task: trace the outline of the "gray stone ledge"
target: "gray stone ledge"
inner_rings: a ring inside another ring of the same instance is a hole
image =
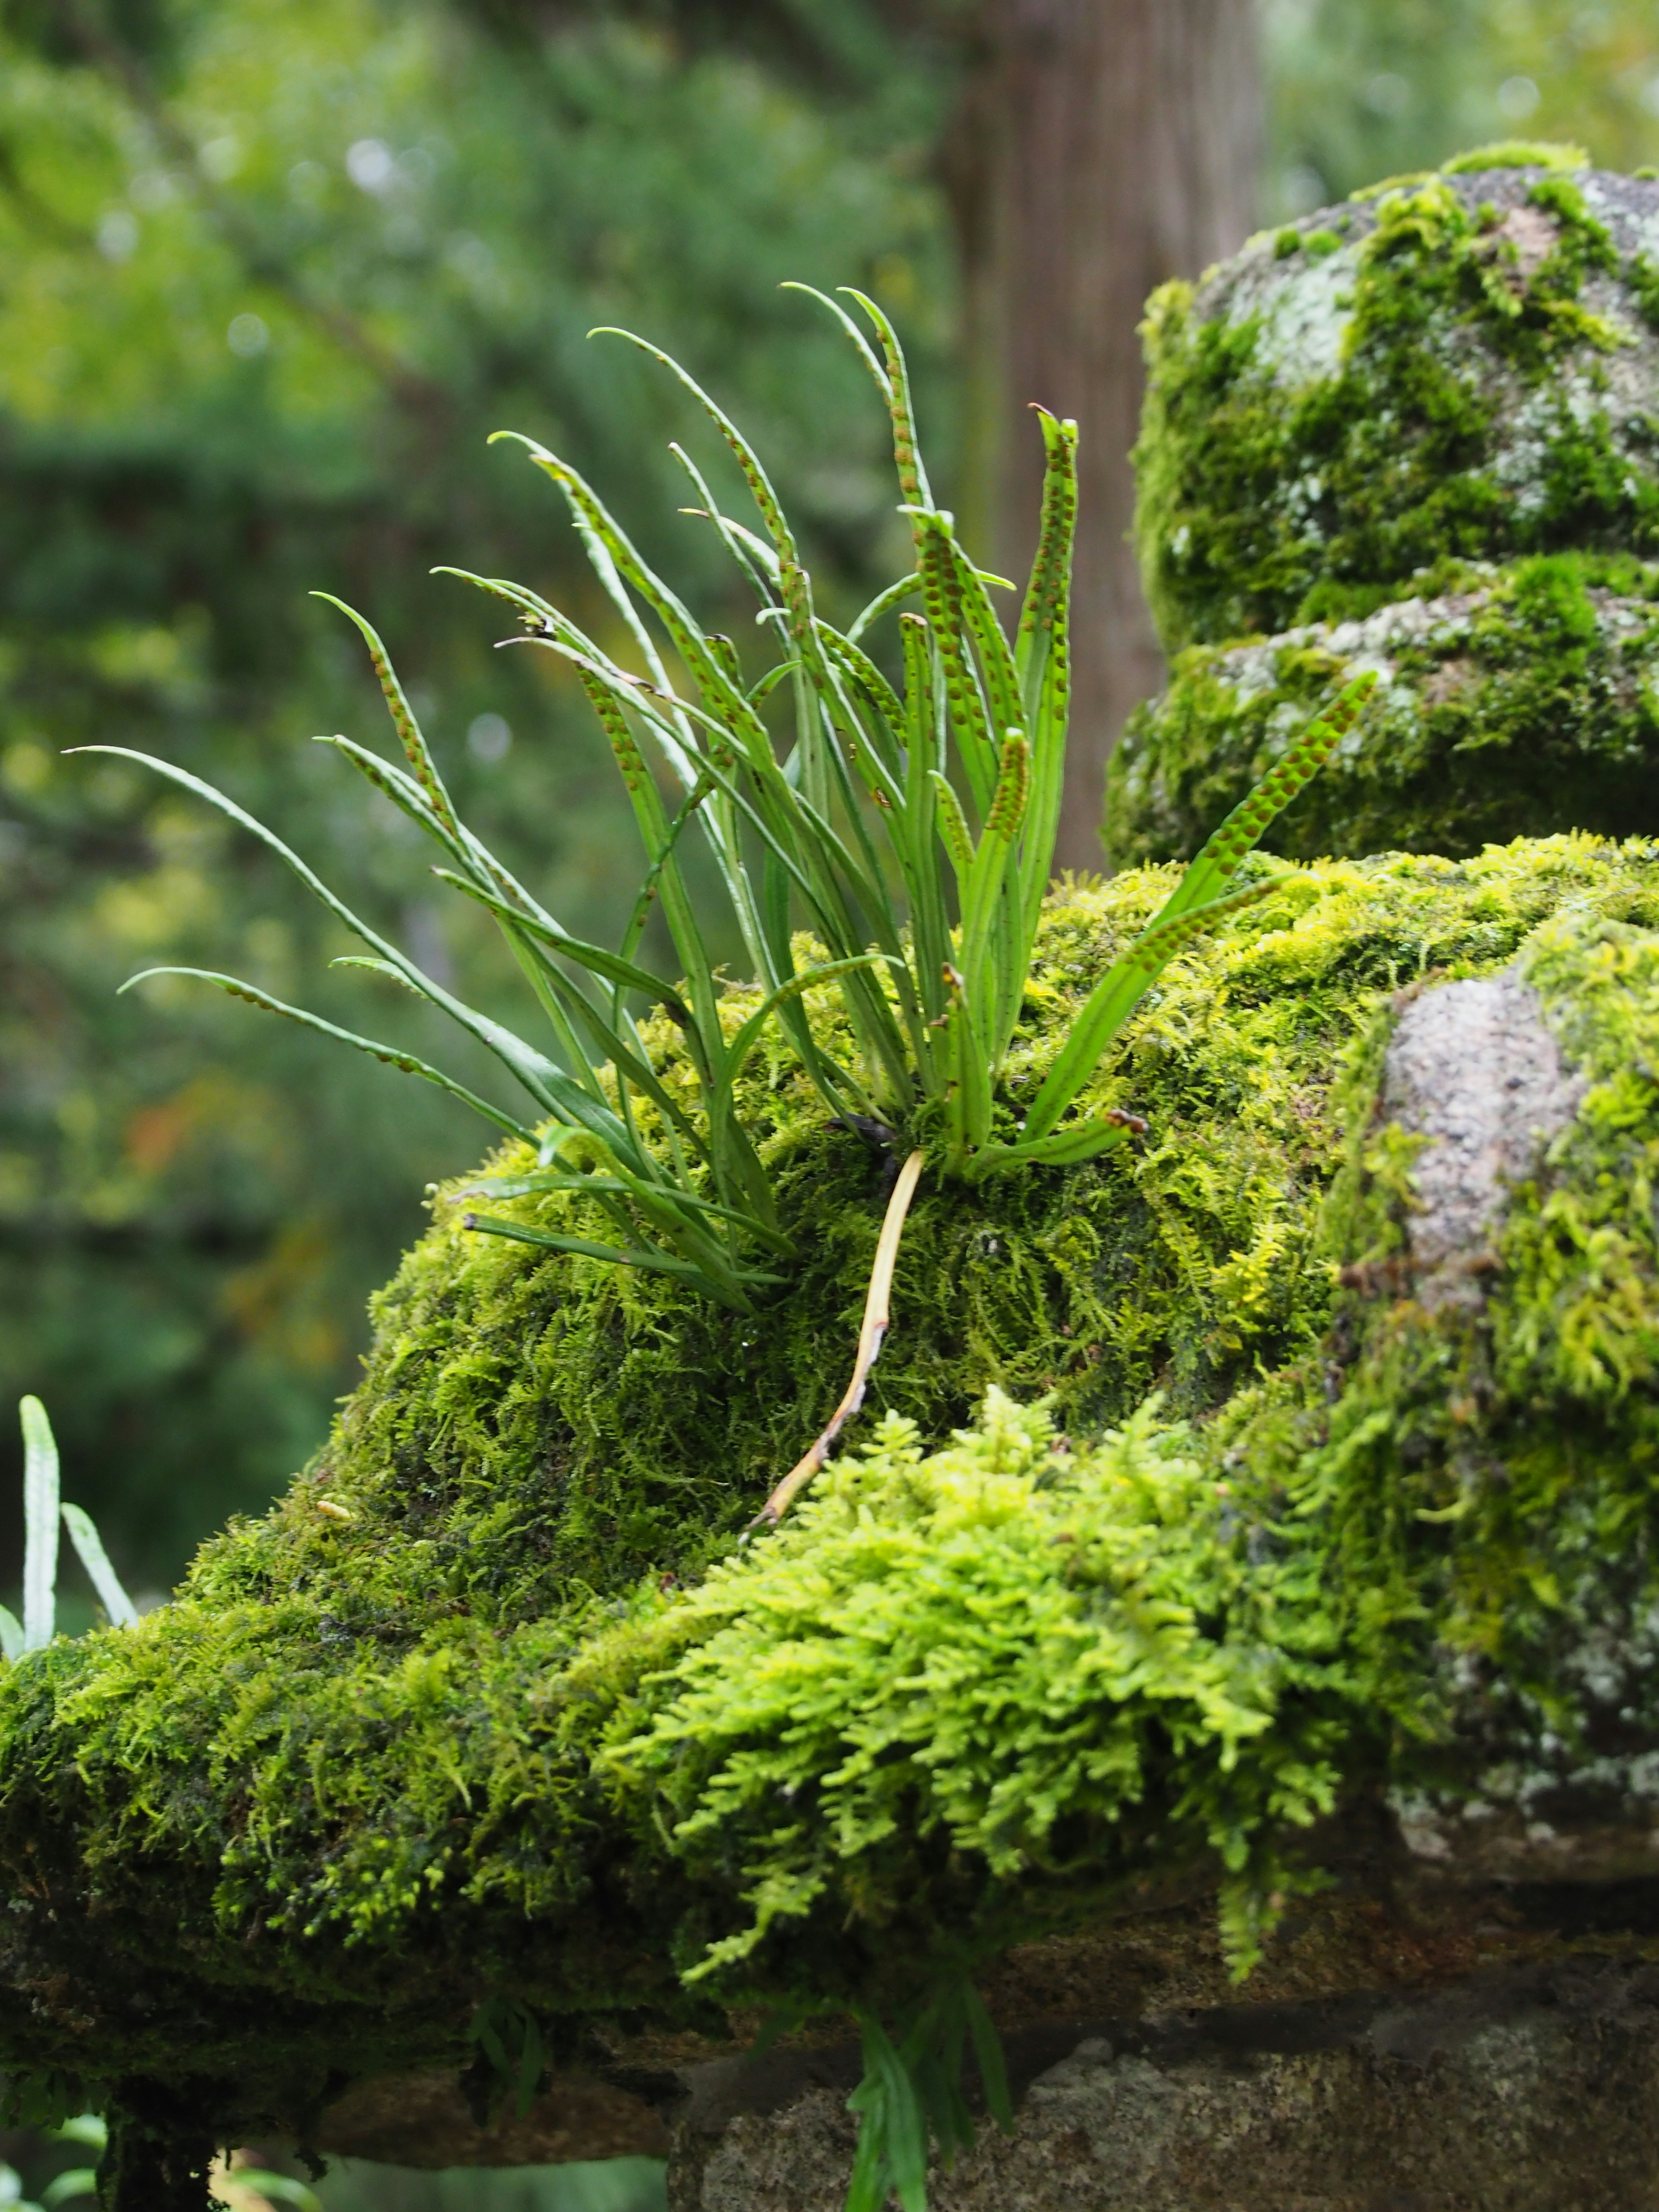
[[[929,2185],[933,2212],[1616,2212],[1659,2207],[1659,1967],[1638,1960],[1577,1957],[1479,1972],[1427,1995],[1388,1991],[1029,2027],[1007,2038],[1011,2068],[1023,2094],[1014,2139],[985,2130],[973,2155]],[[850,2047],[690,2068],[669,2173],[672,2212],[838,2212],[855,2137],[843,2104],[858,2065]]]

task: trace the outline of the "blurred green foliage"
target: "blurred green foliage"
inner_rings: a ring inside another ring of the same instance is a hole
[[[622,319],[665,337],[755,424],[825,574],[852,603],[901,525],[883,476],[884,423],[838,336],[778,280],[863,281],[906,313],[928,388],[945,342],[940,214],[924,169],[940,87],[900,74],[849,99],[810,101],[794,77],[641,24],[574,17],[546,36],[468,8],[343,0],[80,0],[9,11],[0,49],[0,1403],[33,1389],[49,1404],[70,1474],[131,1583],[161,1584],[226,1510],[260,1508],[309,1449],[356,1369],[363,1297],[416,1229],[422,1185],[476,1157],[486,1133],[443,1097],[275,1023],[176,986],[114,999],[125,975],[156,960],[236,959],[256,981],[421,1048],[421,1010],[378,978],[326,974],[337,938],[252,842],[117,763],[59,757],[82,740],[136,744],[215,778],[318,861],[371,884],[375,919],[487,1006],[499,976],[489,921],[441,908],[402,819],[307,738],[323,730],[385,743],[383,711],[356,639],[307,589],[333,589],[379,624],[413,689],[467,813],[570,927],[614,938],[630,898],[634,834],[607,748],[547,655],[491,651],[509,624],[431,563],[522,574],[606,631],[557,499],[483,436],[507,424],[552,442],[612,486],[638,539],[719,614],[726,585],[664,448],[696,427],[646,366],[584,343],[591,325]]]
[[[1650,0],[1262,0],[1273,152],[1263,208],[1267,221],[1301,214],[1389,175],[1435,167],[1456,150],[1519,136],[1581,144],[1600,167],[1629,170],[1659,160],[1659,17]]]
[[[383,2166],[356,2159],[331,2159],[324,2177],[308,2185],[298,2179],[301,2162],[286,2148],[238,2154],[234,2177],[216,2185],[230,2212],[282,2212],[289,2203],[332,2212],[665,2212],[665,2168],[661,2160],[635,2157],[518,2168],[424,2170]],[[105,2121],[88,2113],[51,2130],[17,2128],[0,2131],[0,2212],[55,2212],[64,2205],[92,2206],[92,2169],[106,2138]]]
[[[355,2160],[335,2161],[319,2190],[325,2212],[663,2212],[667,2202],[662,2162],[641,2158],[625,2158],[558,2166],[489,2170],[453,2169],[429,2172],[374,2166]]]

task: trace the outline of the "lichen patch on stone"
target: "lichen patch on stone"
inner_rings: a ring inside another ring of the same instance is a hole
[[[1422,993],[1405,1008],[1389,1046],[1379,1111],[1404,1132],[1423,1140],[1411,1168],[1418,1200],[1407,1224],[1413,1295],[1431,1312],[1452,1306],[1475,1310],[1484,1300],[1484,1281],[1499,1265],[1492,1242],[1509,1188],[1535,1173],[1545,1146],[1571,1122],[1585,1085],[1567,1070],[1533,991],[1511,972],[1492,977],[1459,981]]]

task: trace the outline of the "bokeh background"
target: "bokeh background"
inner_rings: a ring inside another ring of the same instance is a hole
[[[1469,144],[1516,134],[1577,140],[1611,167],[1659,160],[1659,9],[1618,0],[9,0],[0,29],[0,1407],[38,1391],[58,1427],[69,1494],[92,1508],[130,1584],[158,1593],[228,1512],[259,1510],[317,1444],[365,1343],[364,1298],[420,1226],[424,1185],[477,1157],[485,1132],[430,1089],[191,985],[117,986],[154,962],[229,967],[340,1020],[435,1048],[415,1004],[375,978],[326,966],[348,943],[269,856],[207,809],[120,761],[64,750],[98,742],[147,749],[214,780],[267,818],[477,1003],[507,1006],[512,987],[482,917],[441,895],[397,817],[312,736],[335,731],[383,743],[382,712],[356,635],[313,587],[348,598],[386,635],[466,811],[573,929],[605,939],[627,912],[635,847],[608,754],[550,654],[497,652],[502,611],[432,565],[521,577],[599,622],[558,501],[495,428],[522,428],[570,455],[653,556],[706,603],[726,587],[665,448],[691,418],[666,379],[590,326],[623,321],[672,346],[742,416],[772,462],[832,605],[860,599],[894,571],[900,543],[873,396],[828,321],[779,280],[866,285],[902,324],[937,472],[992,550],[1008,542],[993,416],[1006,402],[1058,396],[1121,473],[1133,299],[1170,268],[1139,245],[1080,391],[1004,391],[1045,334],[1057,385],[1086,351],[1063,287],[1106,298],[1090,272],[1181,191],[1155,161],[1045,202],[1018,151],[1049,47],[1131,82],[1147,15],[1232,44],[1223,100],[1232,165],[1216,236],[1283,217]],[[1013,337],[997,258],[1033,263],[1017,224],[1037,220],[1060,264],[1052,317],[1024,302]],[[1127,601],[1101,664],[1144,691],[1157,668]],[[1121,591],[1121,519],[1101,537],[1103,589]],[[17,1498],[10,1414],[0,1429],[0,1502]],[[13,1571],[21,1534],[0,1504],[0,1582]],[[1091,823],[1073,809],[1071,854],[1087,858]]]

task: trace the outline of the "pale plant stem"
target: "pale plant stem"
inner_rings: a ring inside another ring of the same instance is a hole
[[[821,1468],[843,1425],[861,1407],[869,1375],[878,1356],[890,1321],[890,1297],[893,1274],[903,1226],[924,1164],[925,1153],[919,1148],[905,1159],[889,1201],[870,1277],[854,1372],[848,1387],[826,1427],[793,1469],[775,1488],[751,1527],[775,1527],[796,1495]]]

